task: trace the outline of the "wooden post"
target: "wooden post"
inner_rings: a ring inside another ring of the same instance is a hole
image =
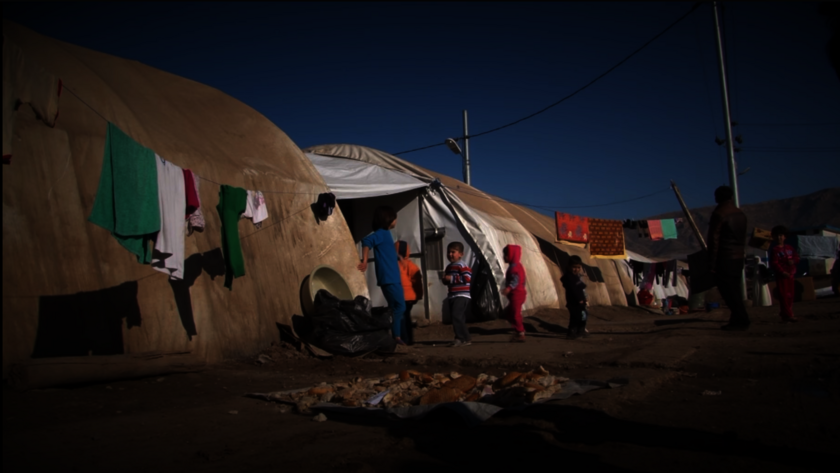
[[[703,250],[707,250],[707,245],[688,208],[685,203],[675,182],[671,179],[671,186],[674,191],[677,198],[686,218],[688,221]]]

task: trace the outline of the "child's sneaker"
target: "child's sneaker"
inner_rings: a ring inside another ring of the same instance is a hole
[[[514,342],[523,343],[526,341],[525,338],[525,334],[523,333],[517,333],[513,335],[512,335],[510,339],[510,342]]]
[[[449,346],[452,347],[460,347],[467,346],[471,345],[471,341],[467,340],[468,341],[464,341],[457,339]]]

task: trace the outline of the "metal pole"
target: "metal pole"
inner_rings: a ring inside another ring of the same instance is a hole
[[[739,197],[736,168],[734,154],[734,146],[732,134],[730,110],[725,67],[723,52],[722,39],[718,15],[717,2],[713,2],[713,6],[716,34],[721,84],[723,107],[725,123],[727,152],[728,156],[729,177],[730,185],[734,193],[734,204],[739,208]]]
[[[739,207],[739,196],[736,167],[735,163],[733,138],[726,76],[721,33],[718,15],[717,2],[713,2],[713,7],[715,23],[718,55],[721,81],[721,85],[726,135],[726,141],[728,157],[730,186],[733,191],[733,201],[736,207]],[[741,272],[741,289],[743,300],[747,299],[745,271]]]
[[[467,110],[463,110],[464,141],[463,165],[464,181],[466,184],[471,185],[470,169],[469,146],[468,121]]]
[[[424,212],[423,206],[425,190],[418,195],[419,222],[420,230],[420,240],[421,262],[421,272],[423,287],[424,310],[426,320],[430,320],[430,315],[429,286],[427,276],[427,267],[425,241]]]
[[[674,191],[683,211],[685,216],[688,221],[700,244],[702,249],[707,249],[707,245],[687,206],[686,205],[676,184],[672,179],[671,181],[671,186]]]

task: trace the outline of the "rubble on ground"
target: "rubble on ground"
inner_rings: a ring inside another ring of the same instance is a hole
[[[267,365],[285,359],[295,360],[311,358],[311,355],[301,346],[295,346],[294,344],[284,341],[278,343],[272,342],[271,347],[254,357],[253,363],[258,366]]]
[[[331,403],[349,407],[376,407],[381,408],[402,407],[450,402],[484,402],[504,407],[525,403],[531,403],[550,397],[562,389],[562,385],[568,378],[553,376],[541,366],[528,372],[512,372],[500,377],[484,374],[474,377],[455,372],[445,373],[427,373],[414,370],[404,370],[398,374],[390,374],[380,378],[367,378],[357,377],[351,380],[332,383],[322,383],[307,390],[274,394],[273,400],[295,404],[299,412],[307,412],[311,406],[321,403]]]

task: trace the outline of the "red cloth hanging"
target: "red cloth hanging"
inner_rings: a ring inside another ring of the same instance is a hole
[[[648,220],[650,235],[651,240],[663,240],[664,238],[662,227],[661,220]]]
[[[200,200],[196,190],[194,177],[192,171],[188,169],[183,169],[183,174],[185,183],[186,203],[186,214],[185,219],[194,213],[200,206]]]
[[[557,239],[562,240],[583,243],[589,242],[589,225],[588,218],[559,212],[555,212]]]

